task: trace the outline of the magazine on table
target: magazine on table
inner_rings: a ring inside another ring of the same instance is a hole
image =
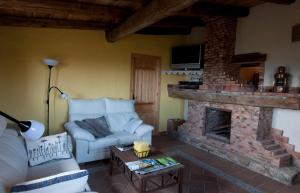
[[[121,145],[115,146],[118,150],[124,152],[122,151],[127,151],[133,149],[133,144],[129,144],[131,145]]]
[[[125,163],[127,166],[131,171],[135,171],[138,174],[145,174],[157,171],[174,166],[179,164],[177,161],[170,157],[161,157],[163,158],[151,159],[146,159],[130,162]]]

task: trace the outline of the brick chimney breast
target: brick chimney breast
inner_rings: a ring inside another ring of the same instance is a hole
[[[203,84],[199,89],[206,89],[219,91],[223,90],[227,90],[234,91],[239,89],[238,78],[239,70],[239,66],[235,65],[231,63],[234,53],[236,34],[237,18],[220,17],[215,20],[207,22],[207,27],[208,31],[205,42],[205,57],[203,80]]]

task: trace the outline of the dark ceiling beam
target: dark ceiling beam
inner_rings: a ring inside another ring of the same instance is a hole
[[[234,6],[226,5],[219,5],[210,3],[202,2],[198,2],[200,3],[195,3],[194,5],[175,14],[175,15],[180,16],[200,17],[204,15],[212,15],[223,16],[240,17],[244,17],[248,16],[250,12],[249,8],[245,7]]]
[[[76,2],[89,3],[101,5],[111,6],[123,8],[128,8],[132,10],[136,10],[141,8],[147,1],[143,0],[68,0],[71,1]]]
[[[206,25],[200,18],[190,17],[183,17],[175,16],[171,16],[166,18],[158,22],[153,24],[150,26],[148,27],[153,27],[170,28],[184,28],[199,27],[203,27]]]
[[[153,0],[135,13],[119,25],[111,30],[106,31],[106,40],[109,42],[114,42],[128,35],[132,34],[161,20],[162,19],[167,17],[177,12],[190,6],[200,0]]]
[[[263,0],[264,2],[268,2],[273,3],[282,4],[286,5],[294,3],[296,0]]]
[[[177,27],[168,28],[154,27],[150,26],[150,27],[145,28],[136,32],[136,34],[153,35],[187,35],[191,33],[191,28],[175,28]]]
[[[128,10],[113,7],[73,2],[49,0],[38,1],[34,0],[0,0],[0,14],[5,15],[25,17],[32,17],[54,19],[70,20],[87,21],[98,21],[116,23],[120,22],[123,18],[129,16]]]
[[[111,25],[107,23],[103,23],[94,21],[83,21],[69,20],[57,19],[37,18],[33,17],[29,18],[23,17],[10,16],[6,16],[0,15],[0,26],[6,26],[27,27],[37,27],[44,28],[42,27],[53,28],[76,29],[100,30],[104,30],[109,28]]]

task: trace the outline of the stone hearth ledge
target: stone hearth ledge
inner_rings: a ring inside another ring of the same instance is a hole
[[[168,132],[168,135],[183,142],[191,145],[197,148],[232,162],[236,164],[263,175],[284,184],[290,186],[300,182],[300,168],[295,166],[285,167],[279,168],[274,166],[270,164],[265,163],[252,157],[248,157],[241,154],[237,152],[223,150],[206,143],[195,138],[187,134],[176,131]]]
[[[242,92],[222,91],[218,92],[209,90],[189,89],[183,89],[176,85],[168,85],[168,93],[169,97],[186,99],[210,102],[220,103],[235,104],[251,106],[260,107],[267,107],[287,109],[300,110],[300,94],[280,93],[262,92]]]

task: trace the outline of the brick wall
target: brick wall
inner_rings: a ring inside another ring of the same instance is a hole
[[[269,108],[265,108],[241,105],[225,104],[205,102],[195,101],[189,101],[189,119],[187,122],[180,126],[178,131],[180,135],[185,135],[183,136],[194,138],[205,143],[207,143],[215,147],[232,152],[238,152],[246,156],[250,156],[254,158],[273,165],[275,165],[279,162],[274,162],[274,157],[270,151],[267,151],[259,140],[263,136],[269,132],[270,127],[271,129],[272,113]],[[210,107],[231,110],[232,114],[231,123],[231,131],[230,144],[228,144],[212,139],[207,138],[204,134],[205,124],[205,111],[206,107]]]
[[[232,57],[234,54],[235,41],[236,35],[236,30],[237,20],[238,19],[234,18],[221,17],[217,19],[207,23],[207,34],[205,42],[205,57],[203,80],[203,84],[202,89],[223,90],[236,90],[240,86],[237,83],[237,79],[239,71],[239,67],[231,64]]]

